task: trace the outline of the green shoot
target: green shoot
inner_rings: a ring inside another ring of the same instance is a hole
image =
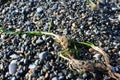
[[[24,34],[37,35],[47,35],[55,37],[56,42],[60,43],[63,48],[66,49],[68,46],[68,41],[66,37],[64,36],[60,36],[53,33],[40,31],[25,31],[15,30],[17,31],[13,30],[7,30],[1,27],[0,26],[0,31],[1,33],[12,34],[16,34],[14,35],[20,34]]]
[[[86,45],[90,47],[94,46],[95,45],[89,42],[78,42],[78,43]]]

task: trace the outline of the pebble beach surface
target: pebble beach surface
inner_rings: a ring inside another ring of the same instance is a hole
[[[49,31],[55,34],[68,36],[66,37],[72,39],[76,41],[88,41],[93,43],[98,46],[99,41],[101,43],[100,45],[109,56],[110,61],[111,69],[114,72],[120,73],[120,4],[119,0],[99,0],[95,0],[96,7],[95,9],[91,9],[90,5],[87,0],[0,0],[0,23],[4,28],[8,30],[31,31]],[[110,78],[110,77],[99,71],[96,71],[92,72],[88,71],[84,72],[85,73],[79,72],[82,74],[74,73],[68,66],[68,65],[67,61],[61,58],[57,55],[61,48],[54,40],[51,36],[43,35],[42,36],[34,35],[23,34],[17,35],[1,33],[0,36],[0,80],[114,80]],[[80,60],[90,60],[101,61],[102,59],[101,55],[97,53],[97,54],[93,53],[92,54],[87,50],[89,49],[83,49],[82,53],[79,53],[79,56]]]

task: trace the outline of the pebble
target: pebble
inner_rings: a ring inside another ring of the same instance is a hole
[[[101,4],[105,4],[106,2],[106,0],[99,0]]]
[[[87,74],[85,73],[82,75],[83,79],[86,79],[87,78]]]
[[[37,39],[35,43],[38,45],[41,45],[44,41],[43,40],[39,38],[40,39]]]
[[[119,70],[118,66],[112,67],[114,66],[110,66],[112,72],[118,72]]]
[[[11,80],[16,80],[16,77],[12,77]]]
[[[120,15],[118,15],[118,19],[120,22]]]
[[[4,68],[3,64],[1,62],[0,66],[0,70],[3,70]]]
[[[19,56],[15,54],[12,54],[11,56],[10,54],[10,58],[15,59],[17,59]]]
[[[28,26],[30,26],[31,22],[29,21],[27,21],[26,24]]]
[[[47,56],[48,53],[46,52],[42,52],[38,54],[40,60],[44,60]]]
[[[1,39],[4,39],[5,38],[5,34],[1,34]]]
[[[28,38],[27,37],[27,34],[23,34],[22,37],[24,39]]]
[[[45,24],[44,31],[48,31],[49,27],[50,26],[46,25]]]
[[[38,7],[37,10],[38,15],[39,14],[43,12],[43,8],[42,7]]]
[[[59,80],[58,77],[55,76],[56,77],[54,77],[50,80]]]
[[[36,67],[35,64],[30,64],[29,67],[29,69],[34,69]]]
[[[101,55],[97,53],[98,54],[96,54],[92,56],[96,59],[94,60],[101,60],[102,55],[101,57]]]
[[[10,62],[9,67],[9,73],[13,75],[14,74],[17,72],[17,63],[16,62],[18,61],[14,60]]]

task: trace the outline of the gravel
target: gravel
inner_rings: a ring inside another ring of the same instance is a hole
[[[94,2],[97,3],[97,7],[93,10],[92,10],[87,2],[87,0],[44,0],[46,1],[38,0],[14,0],[10,1],[6,0],[0,0],[2,4],[0,2],[0,24],[6,29],[10,30],[33,31],[48,31],[57,34],[61,35],[65,35],[70,39],[72,39],[76,41],[88,41],[93,43],[98,46],[99,41],[101,42],[101,46],[105,51],[108,55],[111,60],[110,61],[112,71],[120,73],[120,69],[119,65],[120,61],[120,33],[120,26],[119,28],[120,22],[120,2],[117,0],[98,0],[101,2]],[[55,55],[55,53],[57,54],[61,49],[61,47],[52,39],[54,38],[49,36],[43,35],[41,36],[35,35],[22,34],[18,35],[10,35],[2,33],[0,36],[0,80],[14,80],[18,79],[23,80],[28,80],[32,79],[39,80],[84,80],[84,79],[88,80],[93,79],[97,80],[106,79],[112,79],[99,71],[97,72],[90,72],[92,71],[85,72],[81,74],[75,74],[73,70],[72,72],[69,66],[68,68],[68,62],[60,58],[59,56]],[[95,62],[98,62],[103,60],[102,56],[96,52],[88,52],[87,48],[81,47],[83,48],[80,47],[81,52],[77,52],[80,54],[76,56],[78,56],[80,60],[95,60]],[[99,74],[100,74],[101,78],[95,76]]]

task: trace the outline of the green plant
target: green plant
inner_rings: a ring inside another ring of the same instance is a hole
[[[40,31],[23,31],[15,30],[17,31],[13,30],[8,30],[4,29],[0,24],[0,33],[13,34],[23,34],[38,35],[44,35],[42,34],[52,36],[54,37],[56,42],[60,43],[60,44],[62,47],[62,51],[59,52],[59,56],[64,59],[68,61],[70,65],[74,72],[75,69],[79,74],[82,70],[82,72],[86,71],[87,67],[88,69],[91,68],[93,70],[95,66],[94,65],[93,66],[94,62],[85,61],[74,59],[73,55],[72,57],[73,54],[78,52],[79,51],[77,47],[78,44],[75,44],[77,43],[73,40],[69,40],[64,36],[57,35],[53,33]],[[102,66],[106,66],[106,69],[110,77],[111,77],[117,80],[120,79],[120,74],[116,73],[114,73],[112,72],[110,67],[109,60],[107,53],[105,53],[101,47],[98,47],[93,44],[89,42],[76,42],[78,43],[82,45],[86,45],[93,48],[96,52],[97,51],[103,56],[104,60],[103,64],[100,65]],[[72,46],[74,47],[71,47]]]

